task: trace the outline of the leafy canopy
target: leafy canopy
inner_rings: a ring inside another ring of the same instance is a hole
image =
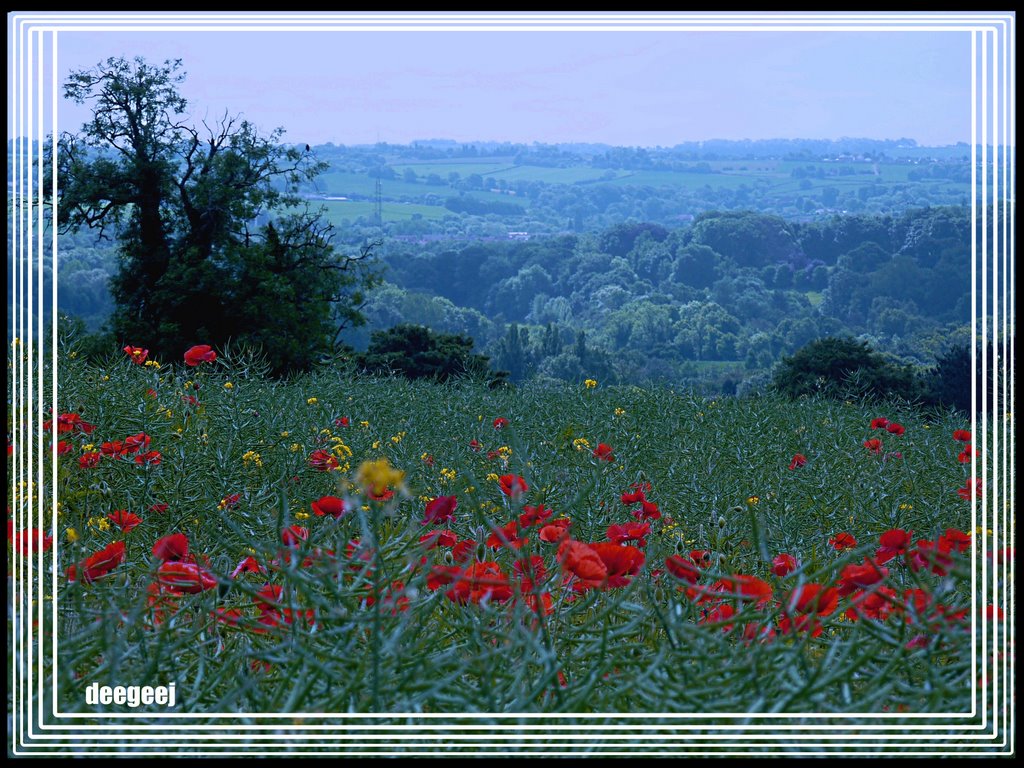
[[[64,94],[77,103],[92,105],[92,117],[77,134],[62,133],[57,143],[59,182],[58,224],[64,233],[90,226],[118,240],[120,264],[111,286],[116,308],[110,327],[120,341],[149,348],[156,355],[175,358],[194,343],[223,345],[230,341],[259,345],[276,372],[308,368],[321,354],[331,351],[342,327],[361,324],[365,291],[378,282],[369,246],[353,257],[334,251],[332,227],[298,197],[298,185],[327,170],[308,150],[282,145],[283,128],[264,136],[248,121],[226,115],[212,122],[192,123],[178,86],[186,79],[179,60],[153,65],[141,59],[110,58],[94,68],[71,73]]]

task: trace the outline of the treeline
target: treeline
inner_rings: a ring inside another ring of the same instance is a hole
[[[955,341],[966,342],[970,317],[970,212],[959,207],[912,211],[900,216],[842,216],[822,222],[798,223],[755,212],[702,214],[688,227],[673,229],[650,223],[626,223],[595,234],[558,236],[523,242],[487,242],[422,245],[394,243],[388,245],[386,284],[371,295],[364,310],[370,322],[366,329],[348,336],[352,344],[365,347],[370,331],[406,322],[470,336],[514,382],[536,377],[571,379],[598,375],[625,382],[700,380],[720,388],[756,384],[780,358],[821,337],[843,335],[861,338],[913,365],[930,366]]]

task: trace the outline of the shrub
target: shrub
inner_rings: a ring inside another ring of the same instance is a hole
[[[813,341],[779,363],[773,378],[773,387],[782,394],[793,399],[806,395],[818,394],[837,399],[862,398],[898,398],[910,401],[920,399],[923,392],[920,381],[911,368],[893,363],[869,347],[867,343],[849,338],[828,337]]]

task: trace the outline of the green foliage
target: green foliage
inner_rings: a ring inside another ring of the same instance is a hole
[[[871,349],[867,343],[849,338],[826,337],[812,342],[788,357],[784,357],[776,369],[773,380],[774,388],[791,399],[818,394],[836,399],[865,398],[897,398],[908,401],[918,400],[922,394],[921,385],[911,367],[893,363]]]
[[[230,341],[260,345],[276,373],[308,368],[320,354],[330,351],[339,327],[360,323],[364,292],[378,280],[370,265],[371,248],[353,257],[334,252],[331,226],[307,209],[300,209],[299,184],[310,181],[327,168],[307,151],[282,145],[282,128],[263,137],[250,122],[227,117],[201,128],[186,123],[187,102],[177,88],[184,79],[180,60],[153,66],[142,59],[111,58],[92,69],[73,72],[65,85],[65,96],[79,104],[91,104],[94,114],[78,135],[62,134],[57,145],[61,198],[59,225],[64,233],[88,226],[118,239],[120,261],[110,287],[116,306],[110,325],[119,341],[145,347],[165,359],[179,357],[186,348],[199,342],[222,346]]]
[[[59,578],[52,610],[41,611],[39,631],[57,639],[58,664],[40,666],[47,691],[54,682],[61,711],[109,716],[85,705],[84,690],[93,683],[177,684],[182,713],[230,711],[251,719],[268,712],[305,714],[308,722],[348,713],[402,713],[405,725],[445,713],[581,713],[609,717],[651,713],[644,723],[672,728],[686,712],[785,714],[787,726],[819,723],[824,712],[850,723],[888,710],[891,724],[921,724],[923,714],[967,711],[976,679],[969,622],[930,622],[925,614],[898,612],[879,622],[847,621],[850,596],[821,621],[821,635],[782,633],[780,604],[798,582],[832,583],[843,568],[874,554],[880,533],[899,527],[929,539],[952,527],[971,531],[971,507],[954,492],[970,472],[956,461],[949,436],[966,421],[951,413],[927,420],[911,408],[894,407],[885,414],[906,426],[906,435],[885,438],[905,453],[903,461],[886,461],[860,446],[876,409],[822,400],[795,405],[777,397],[715,401],[659,389],[524,386],[500,391],[419,381],[350,379],[327,369],[281,381],[249,376],[238,359],[195,368],[135,366],[122,356],[102,369],[61,353],[58,377],[60,409],[77,411],[96,431],[62,436],[75,450],[41,473],[40,495],[62,502],[53,547],[59,574],[114,541],[125,541],[125,560],[108,575],[86,584]],[[564,584],[554,544],[528,530],[523,550],[485,548],[488,531],[521,515],[523,504],[540,504],[573,521],[573,537],[584,542],[604,541],[609,524],[633,521],[620,496],[634,482],[651,482],[650,498],[665,515],[651,525],[642,569],[629,586],[577,595]],[[427,584],[432,566],[451,564],[447,548],[423,551],[423,497],[457,495],[459,506],[449,527],[510,573],[515,563],[538,555],[548,572],[537,584],[552,597],[551,612],[531,611],[526,601],[458,604]],[[772,586],[772,605],[760,608],[736,599],[731,621],[708,624],[709,603],[686,595],[688,585],[665,571],[665,558],[693,550],[713,552],[702,586],[736,573],[752,574]],[[173,533],[187,534],[190,554],[216,577],[218,587],[190,594],[163,593],[154,605],[154,541]],[[950,613],[971,606],[972,557],[954,553],[955,567],[943,580],[890,561],[889,583],[896,591],[927,587]],[[344,490],[363,461],[383,456],[405,473],[404,486],[390,502],[372,502]],[[106,456],[92,469],[78,466],[82,446],[136,434],[144,430],[163,459],[152,466]],[[268,584],[281,588],[282,603],[297,620],[269,627],[255,595]],[[347,496],[352,510],[339,519],[311,514],[311,503],[327,494]],[[530,492],[517,502],[503,495],[489,473],[523,475]],[[333,449],[350,468],[322,473],[307,462],[313,450]],[[295,523],[309,530],[292,566],[280,530]],[[617,459],[605,463],[572,446],[576,438],[612,445]],[[782,551],[797,557],[801,568],[787,578],[775,577],[768,558]],[[129,533],[98,525],[121,508],[143,520]],[[846,530],[860,543],[855,551],[835,552],[827,538]],[[267,572],[229,575],[250,554]],[[357,538],[373,550],[370,561],[345,551]],[[787,463],[795,452],[806,454],[809,466],[791,472]],[[487,451],[510,446],[507,469]],[[143,723],[167,718],[159,711],[139,710]],[[710,725],[735,724],[735,716],[704,718]],[[218,610],[235,612],[237,624],[214,619]],[[907,644],[926,632],[930,644],[916,649]],[[491,428],[496,415],[510,420],[505,430]],[[466,448],[472,438],[485,444],[479,454]]]
[[[936,359],[936,364],[924,374],[925,396],[928,402],[941,406],[954,408],[969,414],[972,410],[972,386],[976,393],[978,410],[983,409],[983,400],[987,387],[987,407],[991,409],[993,400],[996,396],[1003,402],[1002,386],[1007,383],[1006,358],[1002,349],[989,340],[979,351],[977,366],[973,364],[971,347],[963,344],[954,345]],[[1016,339],[1012,337],[1006,340],[1007,348],[1012,351]]]
[[[373,374],[396,374],[410,380],[425,379],[440,382],[464,378],[479,381],[487,380],[491,375],[488,365],[489,357],[472,352],[473,340],[463,335],[435,333],[423,326],[401,324],[387,330],[375,331],[371,336],[369,347],[365,353],[356,356],[355,361],[358,368],[365,372]]]

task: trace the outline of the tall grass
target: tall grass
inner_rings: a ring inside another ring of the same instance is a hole
[[[780,631],[785,595],[801,583],[835,584],[843,567],[874,555],[880,534],[895,527],[914,531],[913,539],[934,539],[951,527],[969,532],[969,504],[956,494],[967,474],[951,434],[965,425],[957,415],[829,401],[788,402],[773,398],[711,400],[663,389],[584,387],[498,389],[352,378],[327,370],[281,382],[265,379],[251,361],[224,359],[192,369],[179,364],[145,367],[120,358],[96,368],[65,355],[58,371],[61,412],[76,412],[96,430],[58,435],[72,450],[58,459],[56,626],[45,611],[42,632],[57,633],[59,654],[45,672],[55,677],[62,711],[99,712],[84,702],[87,685],[177,685],[179,712],[298,713],[400,713],[645,714],[647,723],[671,722],[658,714],[695,713],[709,725],[738,722],[727,713],[807,714],[785,721],[811,723],[821,714],[857,715],[966,712],[971,708],[971,619],[937,622],[910,609],[880,620],[848,620],[849,597],[821,621],[822,633]],[[522,550],[486,547],[489,533],[538,503],[571,520],[573,540],[604,541],[609,524],[633,521],[620,495],[643,482],[664,517],[652,523],[642,570],[625,587],[575,592],[564,583],[554,544],[541,541],[533,530]],[[451,550],[421,547],[425,503],[450,494],[459,500],[451,530],[509,575],[516,560],[539,554],[548,574],[516,599],[459,603],[430,583],[431,565],[453,565]],[[720,622],[665,568],[666,557],[695,550],[711,553],[701,584],[734,574],[754,575],[773,586],[771,602],[726,601],[737,613]],[[217,587],[190,594],[154,597],[156,539],[179,531],[188,537],[190,553],[216,578]],[[886,583],[898,592],[919,587],[951,610],[972,608],[968,551],[942,576],[894,560]],[[354,479],[361,462],[383,458],[406,475],[390,501],[370,501]],[[105,456],[92,468],[79,467],[79,456],[139,432],[149,434],[159,465]],[[114,541],[125,541],[125,561],[92,583],[66,580],[65,570]],[[905,435],[883,434],[885,453],[873,454],[863,444],[877,415],[902,423]],[[311,503],[328,494],[346,499],[353,510],[339,518],[311,516]],[[281,587],[276,625],[260,623],[259,593],[268,584]],[[502,494],[494,475],[520,474],[530,489],[520,500]],[[798,570],[782,579],[772,573],[771,558],[784,551],[799,560]],[[333,451],[341,468],[320,472],[307,460],[315,450]],[[106,517],[118,509],[138,514],[142,524],[124,533]],[[282,545],[281,531],[294,524],[308,529],[308,538],[294,548]],[[838,552],[828,540],[840,531],[852,534],[858,546]],[[249,555],[269,572],[229,575]],[[614,462],[593,457],[598,442],[613,446]],[[550,594],[550,611],[535,609],[544,592]],[[231,622],[214,620],[215,611],[233,611]],[[788,469],[797,453],[807,457],[805,466]]]

